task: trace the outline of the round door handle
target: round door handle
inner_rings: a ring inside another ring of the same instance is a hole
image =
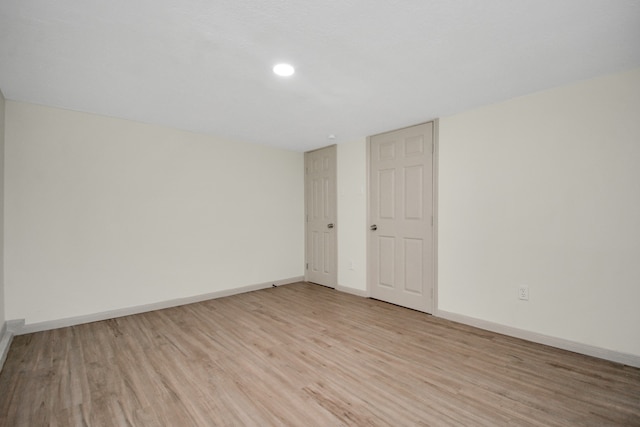
[[[375,231],[377,230],[377,225],[375,224],[370,226],[370,230]]]
[[[327,225],[327,228],[331,229],[334,228],[334,224],[332,223],[331,223]]]

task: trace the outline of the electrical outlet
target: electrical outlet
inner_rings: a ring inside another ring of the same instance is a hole
[[[528,286],[520,286],[518,289],[518,298],[521,300],[529,300],[529,290]]]

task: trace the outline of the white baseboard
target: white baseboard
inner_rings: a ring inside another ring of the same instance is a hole
[[[12,331],[10,331],[7,325],[8,322],[5,322],[0,329],[0,372],[2,369],[5,361],[14,335]]]
[[[304,280],[303,276],[272,281],[204,294],[188,297],[175,299],[137,306],[118,309],[74,317],[60,319],[30,324],[25,324],[23,319],[12,320],[7,322],[7,328],[16,335],[20,335],[54,329],[99,321],[136,314],[194,303],[248,292],[272,287],[273,285],[278,286],[299,282]]]
[[[565,350],[611,361],[631,366],[640,368],[640,356],[631,354],[623,353],[572,341],[512,327],[496,323],[441,310],[439,310],[433,315],[449,320],[505,335]]]
[[[337,285],[335,289],[341,292],[342,292],[362,297],[368,298],[369,296],[368,291],[366,290],[362,290],[344,286],[340,285]]]

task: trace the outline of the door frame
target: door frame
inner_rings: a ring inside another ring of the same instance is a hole
[[[334,270],[332,279],[333,285],[318,284],[318,285],[325,286],[336,289],[338,286],[338,248],[337,223],[337,203],[338,199],[337,194],[337,144],[333,144],[304,152],[303,159],[304,185],[304,249],[305,253],[304,258],[304,280],[308,281],[309,250],[308,249],[309,240],[308,231],[308,205],[309,199],[307,169],[307,154],[329,148],[334,146],[335,173],[333,181],[333,189],[334,201],[333,199],[334,210],[333,214],[335,218],[334,222],[336,235],[333,241],[334,246],[333,250],[334,256],[333,262]]]
[[[372,256],[370,240],[372,235],[369,228],[372,223],[371,214],[370,201],[371,181],[370,177],[371,171],[371,138],[379,135],[409,128],[429,123],[433,123],[433,144],[432,167],[432,202],[433,210],[432,214],[433,218],[432,248],[433,266],[433,294],[431,312],[432,315],[437,315],[438,311],[438,188],[439,140],[439,118],[383,132],[366,137],[366,209],[367,213],[366,234],[366,291],[367,297],[371,297],[372,292],[371,273],[372,268],[371,261]]]

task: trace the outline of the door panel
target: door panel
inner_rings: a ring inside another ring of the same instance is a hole
[[[390,263],[378,263],[379,273],[379,280],[378,285],[389,288],[395,288],[395,282],[394,263],[388,262]],[[394,260],[396,256],[395,245],[395,239],[387,236],[378,236],[379,258],[391,260]]]
[[[393,219],[395,215],[395,172],[394,168],[387,170],[383,170],[379,171],[379,188],[378,192],[379,204],[379,217],[387,219]]]
[[[336,146],[331,146],[323,149],[305,153],[306,243],[306,280],[312,282],[335,288],[337,282],[337,256],[336,223],[337,210],[336,203]]]
[[[405,287],[405,291],[419,295],[422,293],[423,275],[422,261],[423,259],[423,242],[421,239],[403,238],[404,248],[404,265]]]
[[[423,213],[424,204],[423,195],[424,176],[423,172],[424,168],[423,165],[416,165],[404,169],[404,193],[403,197],[405,204],[404,209],[405,219],[410,220],[422,220],[424,216]]]
[[[433,229],[432,225],[433,205],[433,122],[409,128],[370,137],[370,192],[369,215],[372,227],[369,240],[369,284],[372,297],[422,311],[433,312]]]

